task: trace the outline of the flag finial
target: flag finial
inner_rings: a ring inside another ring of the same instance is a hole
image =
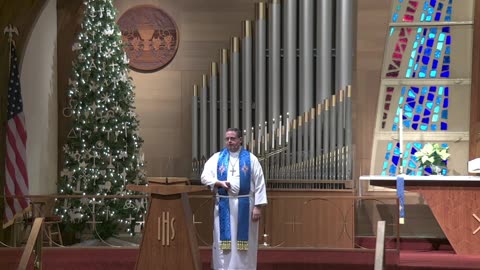
[[[9,42],[13,42],[13,34],[19,35],[18,29],[14,26],[10,24],[4,28],[4,32],[5,36],[7,33],[8,35]]]

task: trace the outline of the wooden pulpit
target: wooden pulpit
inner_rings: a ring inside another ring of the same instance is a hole
[[[192,269],[201,270],[201,263],[193,221],[192,214],[187,193],[205,190],[207,187],[189,185],[188,178],[170,177],[152,177],[148,179],[149,185],[127,185],[127,189],[140,192],[150,193],[150,199],[148,209],[146,222],[141,243],[139,256],[136,265],[136,269],[142,270],[153,269]]]

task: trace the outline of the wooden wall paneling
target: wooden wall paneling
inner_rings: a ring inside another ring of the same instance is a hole
[[[9,50],[8,35],[3,34],[3,29],[10,24],[14,26],[18,29],[19,35],[14,37],[16,44],[18,63],[21,66],[27,43],[34,26],[45,5],[46,0],[33,1],[27,0],[19,0],[15,1],[0,1],[0,31],[2,31],[0,35],[0,82],[2,82],[0,85],[0,162],[1,166],[0,173],[0,189],[2,194],[0,201],[0,208],[3,214],[4,204],[3,191],[5,186],[5,170],[4,170],[6,147],[6,131],[7,117],[6,119],[9,69]],[[3,229],[0,229],[0,240],[5,240],[6,235]],[[1,213],[0,222],[3,224],[4,215]]]
[[[375,125],[377,105],[380,88],[381,73],[388,28],[388,23],[392,1],[364,0],[357,2],[356,37],[355,56],[355,61],[352,92],[353,108],[353,113],[352,117],[353,125],[354,161],[354,179],[358,179],[359,175],[369,174],[371,162],[372,154],[373,137]]]
[[[345,194],[334,192],[309,192],[305,191],[299,192],[271,191],[267,194],[272,197],[269,198],[269,203],[266,209],[266,232],[269,237],[269,244],[273,247],[305,247],[328,248],[352,248],[354,241],[354,215],[353,200],[349,193]],[[322,198],[316,199],[300,198],[303,196],[325,196]],[[280,196],[298,196],[295,198],[285,198]]]
[[[476,0],[474,11],[473,39],[472,54],[472,68],[470,108],[470,129],[469,152],[469,160],[480,157],[480,4]]]
[[[259,243],[262,247],[265,241],[270,247],[297,247],[306,248],[310,247],[321,248],[354,248],[354,200],[350,193],[328,192],[300,192],[278,191],[268,191],[269,203],[264,209],[259,229]],[[198,193],[190,195],[190,203],[192,207],[192,212],[195,216],[195,229],[199,246],[210,246],[212,242],[213,216],[213,196],[208,192]],[[323,199],[306,202],[310,199],[301,196],[323,196]],[[295,198],[286,198],[289,196],[295,196]]]

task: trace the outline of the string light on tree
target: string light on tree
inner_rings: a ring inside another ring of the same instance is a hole
[[[70,194],[99,195],[134,194],[124,188],[126,184],[135,183],[145,184],[144,164],[141,155],[142,139],[138,136],[139,122],[134,111],[134,87],[128,73],[128,60],[122,46],[121,32],[115,22],[116,12],[111,1],[84,0],[85,8],[81,31],[71,48],[75,55],[72,65],[72,70],[68,85],[68,101],[63,115],[72,121],[71,135],[63,147],[64,165],[58,185],[58,192],[63,195]],[[95,208],[88,207],[90,201],[83,199],[58,200],[56,208],[57,213],[61,214],[66,225],[79,230],[85,227],[75,225],[91,222],[98,236],[105,239],[115,234],[120,220],[130,219],[141,221],[145,212],[145,205],[138,203],[133,199],[128,201],[127,208],[125,200],[116,200],[108,199],[95,201]]]

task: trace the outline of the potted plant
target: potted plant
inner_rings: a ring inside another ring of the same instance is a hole
[[[420,163],[422,167],[426,168],[429,167],[431,168],[433,174],[441,175],[443,170],[446,166],[446,163],[450,155],[448,152],[448,146],[444,147],[439,144],[435,143],[431,144],[432,143],[426,143],[420,151],[417,151],[414,155]]]

